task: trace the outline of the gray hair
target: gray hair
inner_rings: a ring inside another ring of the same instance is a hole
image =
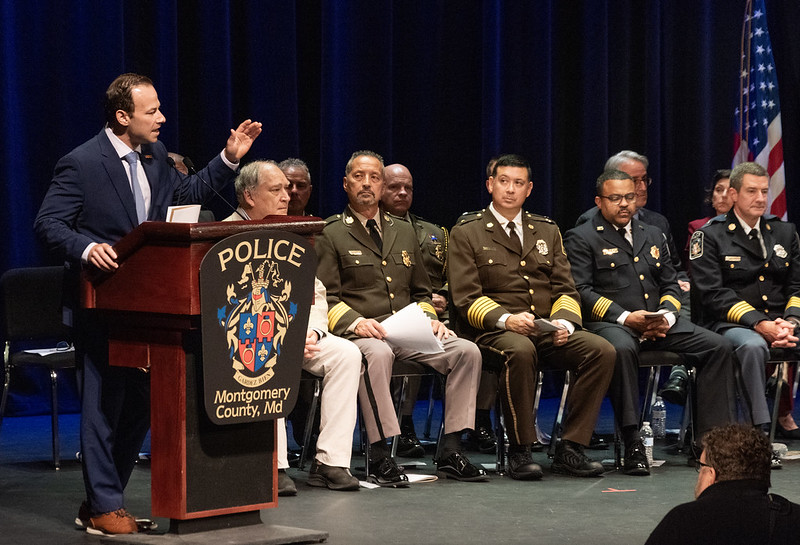
[[[277,165],[285,174],[285,170],[289,168],[293,168],[304,169],[308,175],[309,181],[311,180],[310,171],[306,163],[302,159],[290,157],[282,161]]]
[[[753,162],[744,162],[735,166],[730,175],[730,186],[739,192],[741,188],[743,180],[745,174],[748,174],[760,177],[768,177],[768,171],[762,166]]]
[[[619,170],[619,167],[625,163],[631,161],[641,162],[647,170],[649,163],[649,159],[645,156],[630,150],[622,150],[608,159],[605,164],[604,170],[614,169]]]
[[[240,205],[245,202],[243,195],[245,191],[252,191],[258,186],[259,180],[259,174],[262,167],[266,165],[273,165],[278,166],[276,162],[272,160],[256,160],[247,164],[240,169],[239,173],[234,182],[234,186],[236,193],[237,199]]]
[[[352,171],[354,161],[359,157],[363,156],[372,157],[378,160],[382,168],[385,166],[383,157],[377,153],[369,150],[361,150],[353,153],[347,163],[345,169],[345,177]]]

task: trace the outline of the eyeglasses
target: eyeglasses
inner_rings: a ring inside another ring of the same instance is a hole
[[[606,196],[602,195],[598,197],[606,199],[615,204],[620,203],[624,199],[629,202],[631,202],[635,199],[636,195],[635,193],[631,193],[623,195],[615,194]]]
[[[701,460],[697,459],[695,461],[695,468],[698,473],[699,473],[702,467],[707,467],[713,469],[714,469],[713,466],[700,461]]]
[[[649,187],[653,182],[653,179],[648,176],[643,176],[645,177],[641,177],[631,178],[635,185],[636,185],[640,183],[645,183],[645,185]]]

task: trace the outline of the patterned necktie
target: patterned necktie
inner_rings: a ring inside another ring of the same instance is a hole
[[[130,165],[131,183],[136,209],[138,221],[141,225],[147,218],[143,194],[140,186],[138,180],[137,168],[138,156],[137,152],[133,151],[122,157]]]
[[[379,232],[378,231],[376,221],[373,219],[369,219],[366,223],[367,228],[369,229],[370,235],[373,240],[380,251],[382,252],[382,240]]]
[[[522,250],[522,247],[520,239],[515,229],[515,224],[513,221],[509,221],[508,226],[507,224],[509,238],[510,238],[512,245],[518,254],[521,254]]]

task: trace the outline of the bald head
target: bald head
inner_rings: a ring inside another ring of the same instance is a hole
[[[390,213],[399,216],[405,216],[411,206],[413,197],[413,179],[409,170],[403,164],[393,164],[385,167],[384,171],[385,189],[381,201],[385,210]]]

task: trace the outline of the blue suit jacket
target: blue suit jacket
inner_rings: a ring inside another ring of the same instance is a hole
[[[79,263],[82,253],[91,242],[114,244],[137,226],[134,200],[125,168],[105,132],[101,130],[99,134],[60,159],[55,168],[54,176],[35,221],[34,229],[50,250],[62,255],[69,262]],[[151,198],[148,220],[164,221],[166,217],[167,207],[175,203],[198,203],[213,192],[195,176],[183,176],[167,163],[167,150],[161,142],[142,145],[141,160],[151,189]],[[231,181],[237,175],[217,155],[199,175],[218,190]]]

